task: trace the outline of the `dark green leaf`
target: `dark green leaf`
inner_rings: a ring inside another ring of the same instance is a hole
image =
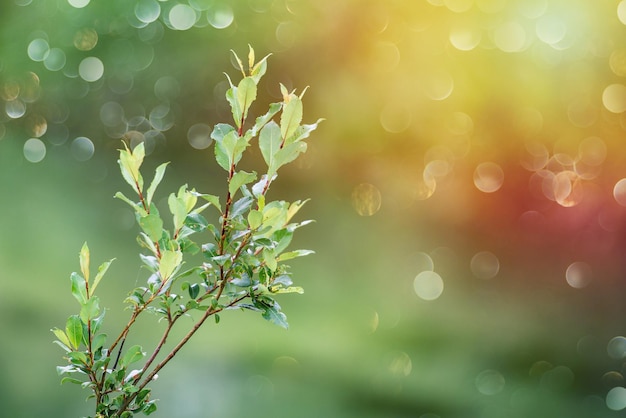
[[[288,324],[286,315],[281,311],[280,312],[280,307],[276,304],[273,306],[265,306],[262,314],[263,318],[283,328],[288,329]]]
[[[205,230],[209,222],[201,215],[197,213],[191,213],[186,216],[184,221],[184,225],[189,228],[195,232],[201,232]]]
[[[194,283],[190,285],[188,290],[189,292],[190,298],[195,299],[198,295],[200,290],[200,286],[196,283]]]
[[[247,211],[251,206],[254,200],[253,198],[249,196],[245,196],[236,201],[232,206],[231,217],[235,217],[241,215]]]

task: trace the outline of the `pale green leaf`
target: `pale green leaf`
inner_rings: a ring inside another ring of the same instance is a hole
[[[266,73],[267,67],[267,60],[271,54],[268,54],[251,68],[250,75],[255,81],[258,85],[258,83],[262,76]]]
[[[174,272],[179,268],[182,263],[182,252],[173,250],[166,250],[162,252],[160,261],[159,266],[159,272],[161,280],[165,281],[169,279]]]
[[[143,207],[139,204],[135,202],[134,202],[127,197],[121,192],[118,192],[113,196],[125,202],[131,206],[140,216],[145,216],[147,213]]]
[[[262,254],[265,264],[270,270],[275,271],[277,267],[277,260],[272,250],[268,249],[269,248],[264,248]]]
[[[173,193],[168,197],[168,205],[171,212],[173,216],[174,228],[176,232],[183,226],[185,219],[187,215],[186,206],[184,201]]]
[[[294,250],[296,251],[292,251],[280,254],[277,258],[277,261],[281,262],[284,261],[291,259],[308,255],[316,253],[314,251],[308,250]]]
[[[231,50],[232,53],[244,77],[245,77],[245,72],[242,61],[241,60],[235,52],[234,50]]]
[[[59,341],[60,342],[64,345],[68,347],[71,347],[71,343],[66,333],[62,330],[58,328],[55,328],[51,330]]]
[[[158,166],[155,171],[155,175],[150,185],[147,190],[147,205],[150,205],[152,201],[154,193],[156,189],[162,180],[164,176],[166,168],[169,163],[167,162]]]
[[[81,271],[86,282],[90,281],[89,280],[89,264],[90,258],[89,249],[86,242],[85,242],[82,247],[80,251],[79,256]]]
[[[255,54],[254,49],[250,46],[252,45],[247,45],[249,46],[248,61],[249,68],[250,70],[254,67],[255,63]]]
[[[286,145],[282,148],[276,153],[273,161],[273,165],[270,169],[277,171],[281,167],[293,161],[302,153],[306,152],[307,148],[307,144],[304,142],[297,142]]]
[[[139,224],[142,229],[150,239],[154,242],[159,241],[162,235],[163,231],[163,222],[157,213],[152,212],[146,215],[139,218]]]
[[[255,123],[249,132],[252,137],[256,136],[259,131],[281,110],[282,106],[282,102],[279,102],[270,104],[268,112],[265,114],[256,118]]]
[[[248,215],[248,221],[250,229],[255,230],[259,228],[262,224],[263,219],[263,215],[261,211],[257,210],[251,210]]]
[[[237,88],[237,97],[238,103],[242,113],[242,120],[246,120],[248,111],[252,103],[256,100],[257,94],[257,87],[254,81],[251,77],[244,77],[240,82]]]
[[[280,120],[281,135],[284,140],[288,139],[296,130],[299,127],[302,120],[303,112],[303,108],[302,101],[297,97],[292,96],[284,105]]]
[[[99,348],[103,347],[106,341],[107,335],[105,334],[99,334],[93,339],[92,344],[92,350],[96,352]]]
[[[98,267],[98,271],[95,277],[92,285],[89,290],[89,296],[93,295],[99,283],[108,269],[111,264],[114,260],[115,259],[112,259],[108,261],[103,263]]]
[[[240,106],[237,93],[237,87],[231,87],[226,93],[226,98],[229,103],[231,107],[231,112],[233,116],[233,119],[238,129],[241,127],[242,117],[242,109]]]
[[[231,179],[228,186],[230,195],[234,196],[237,190],[242,186],[256,180],[257,176],[255,172],[249,173],[243,170],[235,173]]]
[[[280,127],[273,121],[269,121],[261,130],[259,140],[259,146],[263,157],[268,167],[272,167],[275,156],[279,149],[282,142]],[[270,173],[269,176],[273,175],[275,173]]]
[[[284,288],[280,287],[276,288],[272,288],[269,290],[273,293],[280,294],[294,293],[303,294],[305,290],[301,287],[297,286],[293,286],[291,287]]]

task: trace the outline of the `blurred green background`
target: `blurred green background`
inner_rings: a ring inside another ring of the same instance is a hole
[[[213,161],[209,134],[214,124],[229,120],[224,72],[237,77],[230,49],[245,57],[250,43],[259,57],[272,53],[256,111],[279,96],[278,82],[299,90],[311,86],[305,97],[305,123],[327,118],[311,138],[307,155],[280,174],[271,197],[292,200],[312,197],[299,216],[318,221],[298,233],[293,246],[314,249],[317,254],[293,262],[294,280],[305,288],[305,295],[287,295],[280,300],[292,327],[286,332],[251,313],[231,312],[217,325],[209,325],[161,374],[153,389],[160,405],[155,417],[413,417],[424,418],[619,417],[626,406],[625,272],[626,184],[626,1],[546,0],[4,0],[0,8],[0,404],[6,417],[79,417],[92,412],[85,393],[75,386],[60,386],[55,370],[63,357],[48,329],[61,325],[77,309],[69,291],[69,274],[78,268],[78,250],[88,240],[94,264],[116,257],[101,295],[111,335],[125,320],[123,296],[146,278],[139,261],[132,214],[112,195],[125,188],[116,166],[121,137],[147,146],[147,173],[163,161],[172,161],[161,189],[162,197],[183,183],[214,194],[224,177]],[[147,347],[155,340],[153,318],[146,318],[136,338]],[[259,153],[252,151],[249,166],[258,164]]]

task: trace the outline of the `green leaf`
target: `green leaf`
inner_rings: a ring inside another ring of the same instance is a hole
[[[189,228],[195,232],[201,232],[205,230],[208,226],[208,222],[203,216],[198,213],[191,213],[185,218],[184,225]]]
[[[277,257],[277,261],[281,262],[284,261],[295,258],[305,256],[312,254],[316,253],[315,252],[310,250],[296,250],[294,251],[288,252],[281,254]]]
[[[275,271],[277,267],[277,260],[272,250],[268,249],[269,248],[264,248],[262,253],[265,264],[270,270]]]
[[[281,135],[283,139],[287,139],[294,133],[301,123],[303,114],[303,107],[302,102],[299,98],[292,95],[284,105],[280,120]]]
[[[281,311],[279,306],[275,302],[274,306],[263,306],[262,317],[270,322],[283,328],[288,330],[288,324],[286,315]]]
[[[232,197],[240,187],[253,181],[256,180],[257,176],[255,172],[249,173],[243,170],[235,173],[231,179],[229,185],[229,192]]]
[[[248,215],[248,221],[250,229],[255,230],[259,228],[262,224],[263,218],[263,213],[257,210],[251,210]]]
[[[313,124],[300,125],[290,137],[286,139],[286,143],[291,143],[300,141],[309,137],[311,132],[317,129],[319,123],[325,120],[323,119],[319,119]]]
[[[277,152],[273,161],[274,167],[274,172],[278,170],[282,166],[287,164],[293,161],[302,153],[306,152],[307,148],[307,144],[304,142],[297,142],[286,145]]]
[[[81,306],[80,314],[80,318],[83,323],[89,323],[90,319],[94,318],[98,316],[100,311],[99,304],[99,300],[97,296],[93,296],[95,297],[90,298],[86,303]]]
[[[78,315],[73,315],[68,318],[66,323],[66,327],[65,332],[68,338],[70,343],[70,347],[74,349],[74,350],[78,349],[80,345],[83,338],[83,325]]]
[[[234,50],[231,50],[232,53],[244,77],[245,77],[245,72],[242,61],[241,60],[235,52]]]
[[[150,239],[154,242],[158,242],[162,236],[163,230],[163,222],[158,213],[152,212],[139,218],[139,224],[142,229]]]
[[[107,335],[105,334],[99,334],[93,339],[92,344],[92,350],[96,352],[99,348],[103,347],[106,341]]]
[[[154,193],[156,189],[162,180],[164,176],[166,168],[169,163],[167,162],[158,166],[155,171],[155,175],[150,185],[147,190],[147,205],[150,205],[152,201]]]
[[[267,60],[271,54],[268,54],[260,61],[253,66],[250,71],[250,75],[254,80],[257,85],[262,76],[266,73],[267,67]]]
[[[265,114],[256,118],[255,123],[249,131],[251,137],[256,136],[259,131],[279,112],[282,107],[282,102],[277,102],[279,103],[274,103],[270,104],[268,112]]]
[[[255,81],[250,77],[244,77],[239,83],[237,90],[237,98],[240,108],[242,112],[242,120],[246,120],[248,111],[252,103],[256,100],[257,94],[257,87]]]
[[[62,384],[67,383],[82,384],[83,382],[84,381],[72,377],[66,376],[62,378],[60,382]]]
[[[124,143],[125,149],[120,151],[120,157],[118,161],[121,171],[123,177],[130,186],[136,191],[143,190],[143,179],[139,171],[141,165],[145,156],[145,150],[144,143],[140,142],[131,152]]]
[[[88,299],[85,279],[82,276],[75,272],[73,272],[70,277],[71,283],[71,293],[75,298],[81,305],[85,303]]]
[[[103,263],[98,267],[98,271],[91,286],[89,290],[89,296],[91,297],[94,293],[99,283],[103,277],[106,273],[108,269],[111,264],[115,259],[112,259],[108,261]]]
[[[231,217],[233,218],[242,214],[248,210],[251,206],[254,200],[251,196],[244,196],[235,202],[232,207],[231,213]]]
[[[86,242],[85,242],[82,247],[79,254],[80,265],[82,274],[85,279],[86,282],[90,281],[89,280],[89,264],[90,258],[89,249]]]
[[[173,216],[174,230],[177,231],[183,226],[187,213],[185,202],[180,198],[173,193],[168,196],[168,203],[169,209]]]
[[[207,194],[199,194],[198,192],[197,196],[205,200],[218,209],[221,214],[222,210],[221,205],[219,201],[219,196]],[[199,212],[199,210],[195,210],[194,212]]]
[[[142,351],[142,347],[138,345],[134,345],[127,350],[123,356],[120,361],[120,367],[123,368],[133,363],[141,360],[146,354]]]
[[[235,149],[237,144],[238,136],[237,131],[229,131],[224,137],[219,140],[215,140],[215,154],[216,160],[220,166],[226,170],[226,171],[230,171],[231,166],[235,163]]]
[[[188,289],[189,295],[191,299],[195,299],[198,295],[200,290],[200,286],[196,283],[192,283],[189,287]]]
[[[279,294],[296,293],[301,294],[305,293],[303,288],[298,286],[293,286],[295,287],[287,287],[285,288],[281,287],[275,288],[271,287],[270,290],[273,293]]]
[[[263,157],[268,167],[272,167],[274,164],[273,162],[276,154],[279,150],[282,142],[280,127],[273,121],[269,121],[261,130],[259,138],[259,146]],[[270,178],[274,173],[267,173]]]
[[[237,91],[237,87],[234,86],[227,90],[226,94],[226,98],[229,103],[231,107],[231,112],[235,123],[238,129],[241,127],[242,117],[242,110],[239,103]]]
[[[161,280],[165,281],[169,279],[174,272],[179,268],[182,262],[182,252],[178,251],[170,250],[166,250],[162,252],[162,253],[159,265],[159,272]]]
[[[140,214],[140,216],[145,216],[147,213],[143,208],[142,206],[135,202],[131,200],[122,193],[118,192],[113,196],[125,202],[131,206],[136,212]]]
[[[71,347],[71,343],[66,333],[62,330],[58,328],[55,328],[51,330],[59,341],[60,342],[64,345],[68,347]]]

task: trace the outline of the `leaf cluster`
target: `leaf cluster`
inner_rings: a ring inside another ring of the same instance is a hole
[[[134,288],[125,300],[131,312],[128,322],[113,340],[101,331],[104,315],[95,291],[113,260],[102,263],[92,281],[89,272],[90,255],[87,243],[82,247],[79,257],[81,271],[70,275],[71,293],[80,305],[79,314],[70,316],[63,329],[53,329],[57,344],[65,351],[66,364],[57,368],[61,381],[79,384],[91,390],[91,397],[95,398],[95,417],[130,417],[137,413],[150,414],[157,409],[148,386],[159,372],[191,338],[210,316],[218,322],[222,311],[230,309],[243,309],[259,312],[263,318],[284,328],[288,327],[287,319],[275,297],[282,293],[303,293],[302,287],[294,286],[285,261],[313,253],[308,250],[288,250],[295,231],[311,221],[293,222],[294,218],[306,201],[268,201],[266,197],[271,184],[277,177],[279,169],[307,150],[305,140],[321,121],[308,125],[302,124],[302,92],[299,96],[280,85],[283,101],[270,104],[267,112],[250,123],[249,110],[257,95],[257,86],[267,68],[267,56],[255,63],[254,51],[250,47],[247,72],[241,60],[235,55],[243,76],[236,86],[227,75],[230,86],[226,94],[234,122],[217,124],[212,131],[215,161],[226,171],[225,200],[214,194],[201,193],[184,185],[167,197],[168,214],[164,219],[154,202],[155,194],[165,174],[168,162],[158,166],[147,189],[141,169],[146,154],[142,142],[131,150],[125,144],[119,153],[119,165],[122,177],[134,192],[129,196],[119,191],[115,196],[133,209],[140,231],[137,239],[141,248],[140,259],[149,274],[144,285]],[[144,313],[151,313],[167,324],[157,345],[146,353],[141,345],[123,347],[138,317]],[[260,175],[238,168],[243,154],[256,137],[268,170]],[[168,336],[181,319],[194,311],[200,316],[177,343],[165,350]],[[208,210],[216,211],[218,222],[211,224],[202,213]],[[200,263],[193,261],[196,254],[203,255]]]

